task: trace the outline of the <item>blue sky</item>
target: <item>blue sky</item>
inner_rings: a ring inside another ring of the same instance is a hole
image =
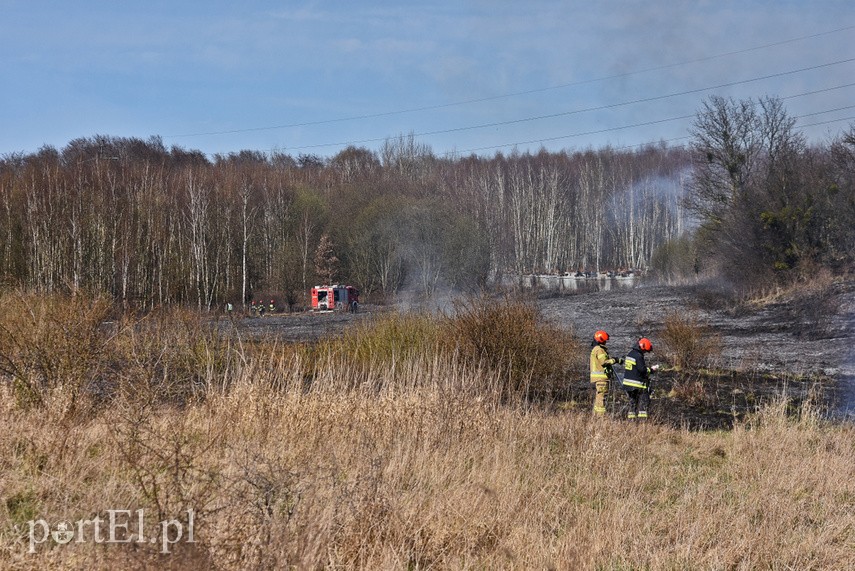
[[[787,110],[799,119],[804,131],[811,141],[824,142],[855,123],[855,95],[854,63],[855,39],[855,3],[850,0],[586,1],[354,1],[138,2],[0,0],[0,154],[35,151],[46,144],[61,148],[74,138],[101,135],[147,138],[158,134],[165,143],[214,154],[246,149],[331,156],[350,143],[377,150],[385,138],[412,133],[437,154],[520,150],[624,147],[662,140],[684,143],[690,118],[710,94],[744,98],[768,95],[784,97]]]

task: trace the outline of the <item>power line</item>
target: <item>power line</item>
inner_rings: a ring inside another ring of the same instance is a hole
[[[626,145],[614,148],[614,150],[621,150],[645,147],[665,143],[670,143],[683,140],[690,139],[692,135],[684,135],[684,136],[645,142],[631,145]],[[801,128],[817,126],[836,123],[843,121],[855,120],[855,116],[850,116],[821,122],[802,125],[797,125],[796,128]],[[802,115],[796,118],[801,118],[813,115],[822,114],[843,109],[851,108],[855,106],[850,106],[846,107],[825,111],[810,114]],[[444,154],[448,156],[461,153],[464,151],[453,151]]]
[[[638,127],[647,126],[691,118],[696,115],[693,114],[682,116],[656,120],[602,129],[552,137],[542,138],[526,141],[521,141],[512,143],[474,148],[461,151],[456,151],[456,153],[471,153],[486,150],[525,145],[555,141],[565,139],[591,135],[599,134]]]
[[[827,88],[805,92],[799,94],[781,97],[780,99],[784,100],[796,98],[805,96],[828,92],[839,89],[855,86],[855,83],[850,83]]]
[[[797,119],[802,118],[829,113],[837,111],[855,108],[855,105],[850,105],[848,106],[840,107],[833,109],[812,113],[805,114],[795,117]]]
[[[669,122],[694,118],[695,114],[686,115],[637,123],[601,129],[570,134],[502,144],[446,152],[442,156],[449,156],[473,153],[488,150],[547,142],[611,132],[638,127],[654,125]],[[792,118],[797,119],[855,108],[855,104],[833,109],[801,115]],[[691,136],[684,136],[661,141],[654,141],[619,148],[630,148],[638,146],[643,146],[660,142],[667,142],[686,139]],[[801,128],[821,125],[849,120],[853,118],[842,118],[833,120],[798,126]]]
[[[691,118],[696,115],[692,114],[683,116],[609,128],[593,131],[553,137],[482,147],[444,153],[443,156],[447,156],[472,153],[482,151],[523,145],[527,145],[583,136],[603,133],[668,122]],[[848,109],[855,108],[855,104],[843,107],[792,117],[797,119]],[[847,117],[827,121],[797,126],[802,128],[822,125],[855,119],[855,117]],[[638,146],[644,146],[657,143],[660,141],[654,141],[620,148],[630,148]],[[666,140],[665,142],[687,139],[692,136],[684,136]]]
[[[435,110],[475,103],[480,103],[524,95],[539,93],[616,79],[709,61],[716,59],[784,45],[855,29],[855,25],[836,29],[762,45],[713,55],[695,59],[617,74],[540,88],[428,106],[419,107],[331,119],[278,125],[205,132],[165,135],[164,138],[178,138],[232,134],[321,125],[341,122],[371,119],[418,112]]]
[[[829,124],[836,123],[843,121],[850,121],[855,120],[855,116],[849,116],[851,117],[846,117],[815,123],[803,125],[799,125],[799,128],[818,126]]]
[[[453,128],[416,133],[412,135],[421,137],[516,124],[546,119],[550,119],[584,113],[618,108],[641,103],[645,103],[707,91],[725,88],[808,71],[855,61],[855,57],[847,59],[794,70],[701,88],[621,102],[538,116]],[[339,142],[285,147],[291,150],[301,150],[328,147],[342,147],[385,141],[389,136]],[[806,92],[781,98],[788,99],[840,89],[853,86],[855,82],[842,85]]]

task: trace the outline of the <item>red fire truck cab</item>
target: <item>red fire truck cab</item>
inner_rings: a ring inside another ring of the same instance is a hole
[[[346,285],[320,285],[312,288],[311,292],[312,300],[312,309],[316,311],[326,311],[341,310],[354,312],[358,309],[359,295],[359,290],[352,286]]]

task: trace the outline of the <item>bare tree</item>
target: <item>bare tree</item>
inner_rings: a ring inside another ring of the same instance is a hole
[[[701,220],[720,223],[725,211],[744,191],[754,169],[760,150],[760,125],[755,105],[751,100],[737,101],[713,95],[705,102],[697,115],[691,131],[693,139],[694,171],[688,204]]]
[[[434,160],[433,152],[428,145],[416,142],[415,136],[412,132],[406,136],[400,135],[395,138],[387,139],[380,151],[381,162],[386,170],[413,181],[422,180],[427,175]]]

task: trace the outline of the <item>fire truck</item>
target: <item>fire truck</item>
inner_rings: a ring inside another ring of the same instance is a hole
[[[320,285],[312,288],[311,292],[312,302],[312,310],[317,311],[334,311],[338,310],[356,312],[359,300],[359,290],[352,286],[346,285]]]

